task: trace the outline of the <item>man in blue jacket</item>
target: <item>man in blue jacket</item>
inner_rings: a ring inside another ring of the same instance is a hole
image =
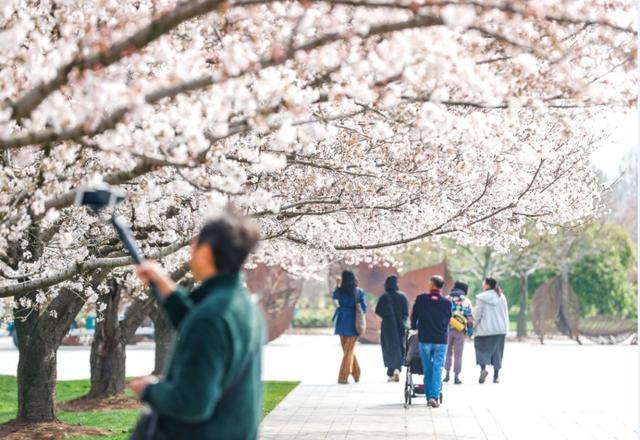
[[[411,329],[418,330],[419,350],[423,367],[425,392],[427,397],[428,407],[435,408],[439,407],[439,399],[442,387],[442,371],[444,367],[447,348],[448,332],[449,324],[452,314],[452,303],[442,295],[441,289],[444,285],[444,279],[440,276],[433,276],[430,280],[429,293],[425,293],[418,296],[414,304],[411,316]]]
[[[190,267],[199,286],[189,293],[178,287],[156,262],[146,262],[137,267],[138,276],[146,283],[154,282],[163,297],[162,304],[177,331],[175,346],[163,378],[147,377],[135,380],[129,385],[151,408],[154,413],[143,418],[136,429],[133,438],[208,440],[216,439],[233,440],[255,439],[261,417],[262,394],[261,375],[261,350],[264,340],[264,325],[261,313],[251,300],[243,284],[240,273],[243,263],[259,239],[258,230],[248,220],[228,212],[221,218],[207,223],[192,243]],[[152,425],[153,436],[140,436],[138,427]]]

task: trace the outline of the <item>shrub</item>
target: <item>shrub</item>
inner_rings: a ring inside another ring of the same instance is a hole
[[[318,310],[309,309],[311,310],[297,310],[292,320],[292,326],[295,328],[325,328],[333,326],[332,318],[335,310],[326,309]]]

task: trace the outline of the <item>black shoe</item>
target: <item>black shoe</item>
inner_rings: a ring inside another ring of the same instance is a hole
[[[484,370],[482,370],[480,375],[479,382],[480,384],[484,384],[486,379],[488,375],[488,371]]]
[[[500,383],[499,377],[494,377],[493,379],[493,383],[496,384]]]
[[[454,384],[458,385],[462,384],[462,382],[459,378],[458,376],[455,376],[454,380]]]
[[[450,378],[450,376],[448,372],[445,376],[445,379],[444,377],[443,382],[449,382]]]

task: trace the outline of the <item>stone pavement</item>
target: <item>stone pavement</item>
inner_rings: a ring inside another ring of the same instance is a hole
[[[286,336],[277,343],[291,353],[285,365],[281,365],[293,380],[296,369],[303,382],[263,421],[260,439],[407,439],[474,440],[478,439],[549,440],[630,440],[638,438],[636,420],[638,409],[637,347],[623,346],[579,346],[569,341],[552,341],[543,347],[534,343],[511,343],[507,345],[502,383],[478,385],[476,368],[473,364],[473,346],[467,343],[465,354],[462,386],[446,384],[444,389],[445,401],[441,408],[435,410],[427,409],[424,398],[415,399],[410,409],[403,409],[403,384],[385,383],[378,346],[358,346],[358,353],[364,372],[361,383],[344,386],[332,383],[338,367],[338,344],[329,337]],[[264,352],[267,374],[281,358],[275,346]]]
[[[439,410],[428,410],[422,399],[417,399],[409,410],[404,410],[402,384],[386,384],[379,345],[358,345],[357,354],[363,369],[361,383],[344,386],[335,385],[341,355],[338,338],[331,335],[284,335],[264,347],[263,378],[267,380],[299,380],[303,382],[263,421],[261,439],[393,439],[420,438],[424,439],[555,440],[625,440],[637,439],[638,393],[638,348],[626,345],[606,346],[588,345],[580,346],[568,340],[549,341],[544,347],[536,343],[507,343],[501,385],[478,384],[472,343],[466,345],[461,386],[445,385],[445,404]],[[89,347],[62,347],[58,353],[58,379],[89,378]],[[153,345],[127,346],[127,376],[147,375],[153,368]],[[0,339],[0,374],[15,374],[18,356],[8,337]]]
[[[596,408],[590,411],[546,409],[515,402],[507,403],[498,407],[444,401],[444,405],[436,411],[426,408],[424,399],[416,399],[411,407],[405,410],[401,402],[402,388],[396,384],[389,385],[377,383],[352,386],[324,385],[301,385],[275,410],[267,418],[262,426],[260,439],[355,439],[434,439],[443,440],[516,439],[520,440],[607,439],[633,440],[637,438],[635,428]]]

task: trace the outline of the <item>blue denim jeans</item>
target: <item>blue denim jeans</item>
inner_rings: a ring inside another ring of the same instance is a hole
[[[423,367],[425,392],[428,399],[438,399],[441,393],[442,385],[442,372],[444,367],[447,348],[447,344],[437,344],[425,343],[419,342],[419,352]]]

